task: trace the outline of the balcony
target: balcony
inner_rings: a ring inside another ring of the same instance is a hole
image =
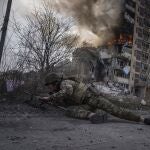
[[[145,23],[143,27],[150,32],[150,25],[145,25]]]
[[[116,76],[115,75],[114,79],[116,82],[124,84],[129,84],[129,78],[118,77]]]
[[[129,70],[130,73],[130,62],[126,60],[121,58],[122,57],[117,57],[113,59],[112,62],[112,68],[117,69],[122,71],[127,70]]]
[[[135,79],[134,84],[135,82],[135,86],[142,87],[146,86],[147,84],[147,82],[145,81],[143,81],[139,79]]]
[[[149,37],[147,36],[143,36],[143,40],[146,42],[150,43],[150,35]]]
[[[120,59],[125,62],[130,62],[132,55],[130,53],[126,52],[124,52],[114,55],[114,57]]]
[[[131,56],[133,56],[129,53],[125,52],[120,54],[122,55],[121,56],[128,59],[129,60],[131,60]]]
[[[140,4],[144,7],[146,7],[150,6],[150,1],[148,0],[139,0]]]
[[[112,64],[112,66],[115,70],[116,69],[124,71],[122,70],[127,69],[130,71],[130,66],[126,64],[120,64],[117,62],[116,62]]]
[[[122,66],[117,63],[116,62],[113,66],[114,69],[123,70],[124,66]]]
[[[128,4],[125,5],[126,8],[134,13],[135,13],[135,6],[132,6]]]
[[[147,64],[148,64],[148,59],[143,59],[145,58],[141,59],[141,62]]]

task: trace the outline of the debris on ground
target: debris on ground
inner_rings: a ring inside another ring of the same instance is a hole
[[[98,83],[94,83],[96,88],[98,91],[98,92],[108,94],[115,96],[117,96],[121,94],[122,93],[124,92],[122,91],[125,91],[120,88],[116,86],[112,83],[104,84],[106,83],[100,82],[96,82]]]

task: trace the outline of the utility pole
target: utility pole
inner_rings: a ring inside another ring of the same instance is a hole
[[[8,0],[7,5],[6,13],[5,16],[3,25],[1,30],[2,30],[1,38],[0,43],[0,64],[1,62],[3,51],[4,46],[5,42],[6,36],[8,25],[10,13],[12,2],[12,0]]]

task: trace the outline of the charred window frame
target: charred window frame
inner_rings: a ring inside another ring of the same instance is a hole
[[[138,39],[136,39],[135,43],[137,46],[137,48],[141,49],[142,47],[142,40]]]
[[[144,51],[148,52],[148,50],[150,47],[150,45],[147,43],[143,41],[142,43],[142,47]]]
[[[146,63],[148,63],[149,55],[146,53],[142,53],[142,57],[141,55],[142,59],[142,61]]]
[[[150,19],[148,19],[144,18],[143,21],[144,27],[149,28],[150,28]]]
[[[143,30],[143,36],[144,40],[147,40],[147,42],[150,38],[150,32],[149,32],[145,30]]]
[[[117,77],[128,79],[129,79],[130,75],[130,72],[127,76],[123,71],[124,70],[115,69],[114,71],[114,75]]]
[[[137,27],[136,30],[136,34],[137,32],[138,36],[142,38],[143,37],[143,33],[141,28]]]
[[[150,1],[148,0],[139,0],[140,4],[145,7],[146,6],[150,6]]]
[[[136,61],[135,68],[135,72],[140,72],[141,70],[141,62]]]
[[[141,73],[140,75],[140,79],[143,81],[147,81],[147,78],[145,74]]]
[[[148,64],[142,63],[141,64],[142,72],[143,70],[146,74],[146,72],[148,69]]]
[[[132,7],[135,8],[136,7],[136,3],[132,0],[126,0],[126,3]]]
[[[135,73],[135,79],[139,79],[140,77],[140,75],[139,74]]]
[[[140,54],[136,54],[136,59],[139,61],[141,61],[141,55]]]
[[[138,9],[139,14],[143,17],[145,16],[145,9],[139,6]]]
[[[144,26],[143,19],[144,18],[138,17],[137,16],[137,21],[140,26],[143,27]]]

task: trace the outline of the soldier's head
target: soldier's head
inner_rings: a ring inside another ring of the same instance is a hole
[[[53,93],[59,90],[61,81],[62,81],[62,76],[60,74],[56,73],[51,73],[47,75],[45,79],[45,86],[47,86],[49,90],[50,93]]]

